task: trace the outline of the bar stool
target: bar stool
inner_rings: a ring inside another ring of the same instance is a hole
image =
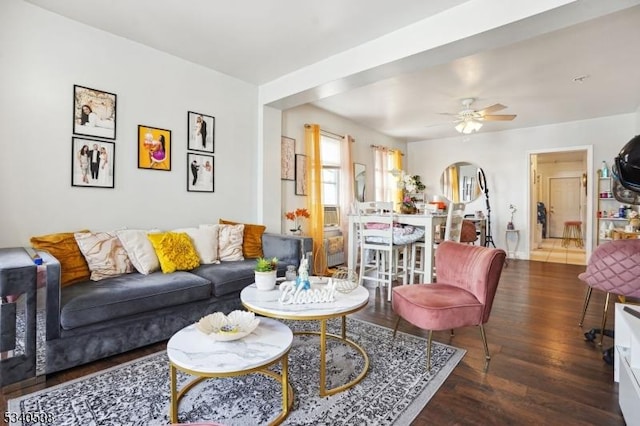
[[[564,221],[564,230],[562,240],[562,247],[569,247],[570,242],[573,240],[578,248],[583,248],[584,246],[581,227],[582,223],[581,221]]]

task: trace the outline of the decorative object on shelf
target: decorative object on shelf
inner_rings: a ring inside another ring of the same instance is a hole
[[[640,228],[640,218],[638,212],[632,209],[629,213],[629,224],[632,228],[634,232],[637,232]]]
[[[345,267],[338,267],[336,271],[332,275],[332,279],[335,286],[336,290],[342,293],[350,293],[358,287],[358,277],[356,273],[352,270]]]
[[[171,130],[156,128],[142,125],[138,125],[138,168],[167,171],[171,171]]]
[[[72,186],[85,187],[114,188],[114,181],[115,143],[99,140],[76,137],[72,137],[72,158],[71,162],[72,166],[71,171],[72,177],[71,182]]]
[[[295,157],[295,195],[300,195],[307,196],[307,178],[306,174],[307,168],[307,159],[306,155],[296,154]]]
[[[509,230],[513,230],[515,229],[513,221],[515,212],[517,211],[517,208],[512,204],[509,205],[509,210],[511,215],[510,220],[507,225],[507,229]]]
[[[74,134],[116,140],[116,103],[117,95],[100,90],[74,85],[73,131]]]
[[[607,166],[606,161],[602,161],[601,176],[603,178],[608,178],[609,176],[609,170]]]
[[[300,221],[303,219],[310,219],[310,214],[306,208],[300,208],[293,211],[284,213],[286,219],[294,222],[293,228],[290,228],[290,232],[294,235],[301,235],[301,225]]]
[[[291,181],[295,180],[295,148],[296,140],[288,137],[282,136],[281,139],[281,179]]]
[[[275,258],[268,259],[260,257],[256,260],[255,273],[255,282],[257,290],[269,291],[275,289],[278,259],[274,257]]]
[[[404,195],[403,200],[400,206],[400,212],[403,214],[414,214],[417,212],[417,208],[415,202],[415,201],[412,197],[408,195]]]
[[[209,152],[213,154],[215,151],[215,117],[195,112],[188,111],[188,150]]]
[[[295,265],[288,265],[287,268],[287,270],[285,274],[285,280],[290,281],[296,281],[297,276],[296,269]]]
[[[216,312],[201,318],[196,324],[196,329],[217,341],[228,341],[237,340],[246,336],[256,329],[261,319],[255,317],[255,313],[251,312],[237,310],[232,312],[227,316],[221,312]]]
[[[187,192],[214,192],[214,156],[208,155],[204,155],[193,153],[187,153]]]

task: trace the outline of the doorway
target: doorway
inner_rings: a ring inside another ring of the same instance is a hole
[[[585,265],[592,243],[592,207],[588,201],[592,199],[592,191],[583,175],[590,176],[592,172],[591,147],[577,147],[569,149],[529,152],[529,203],[530,207],[529,240],[529,259],[536,261]],[[582,221],[582,233],[585,244],[583,249],[572,243],[567,247],[562,247],[562,238],[564,231],[564,221]]]

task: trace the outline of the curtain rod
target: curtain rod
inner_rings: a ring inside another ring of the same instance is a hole
[[[372,144],[372,145],[369,146],[376,149],[380,149],[385,151],[394,152],[401,152],[399,153],[403,156],[405,155],[401,150],[395,149],[390,148],[385,146],[377,145]]]
[[[320,131],[320,133],[324,133],[328,135],[336,137],[340,139],[344,139],[344,135],[342,135],[325,130],[321,128]],[[305,128],[308,128],[312,126],[309,124],[304,124]],[[355,140],[353,137],[351,138],[352,142],[355,142]]]

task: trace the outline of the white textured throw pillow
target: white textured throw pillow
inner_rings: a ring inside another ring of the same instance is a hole
[[[192,227],[176,229],[172,232],[181,232],[185,233],[190,237],[199,256],[201,264],[210,264],[219,262],[218,259],[218,229],[216,224],[216,228],[203,226],[199,228]]]
[[[218,244],[218,253],[220,261],[235,261],[244,260],[242,249],[243,240],[244,224],[232,225],[223,224],[219,225]]]
[[[149,231],[143,230],[120,230],[116,232],[119,239],[127,253],[131,262],[137,271],[142,274],[147,275],[160,269],[160,264],[154,249],[151,243],[147,237]]]
[[[134,268],[127,254],[115,232],[83,232],[73,234],[79,247],[86,260],[91,274],[90,279],[94,281],[98,281],[105,278],[133,272]]]

